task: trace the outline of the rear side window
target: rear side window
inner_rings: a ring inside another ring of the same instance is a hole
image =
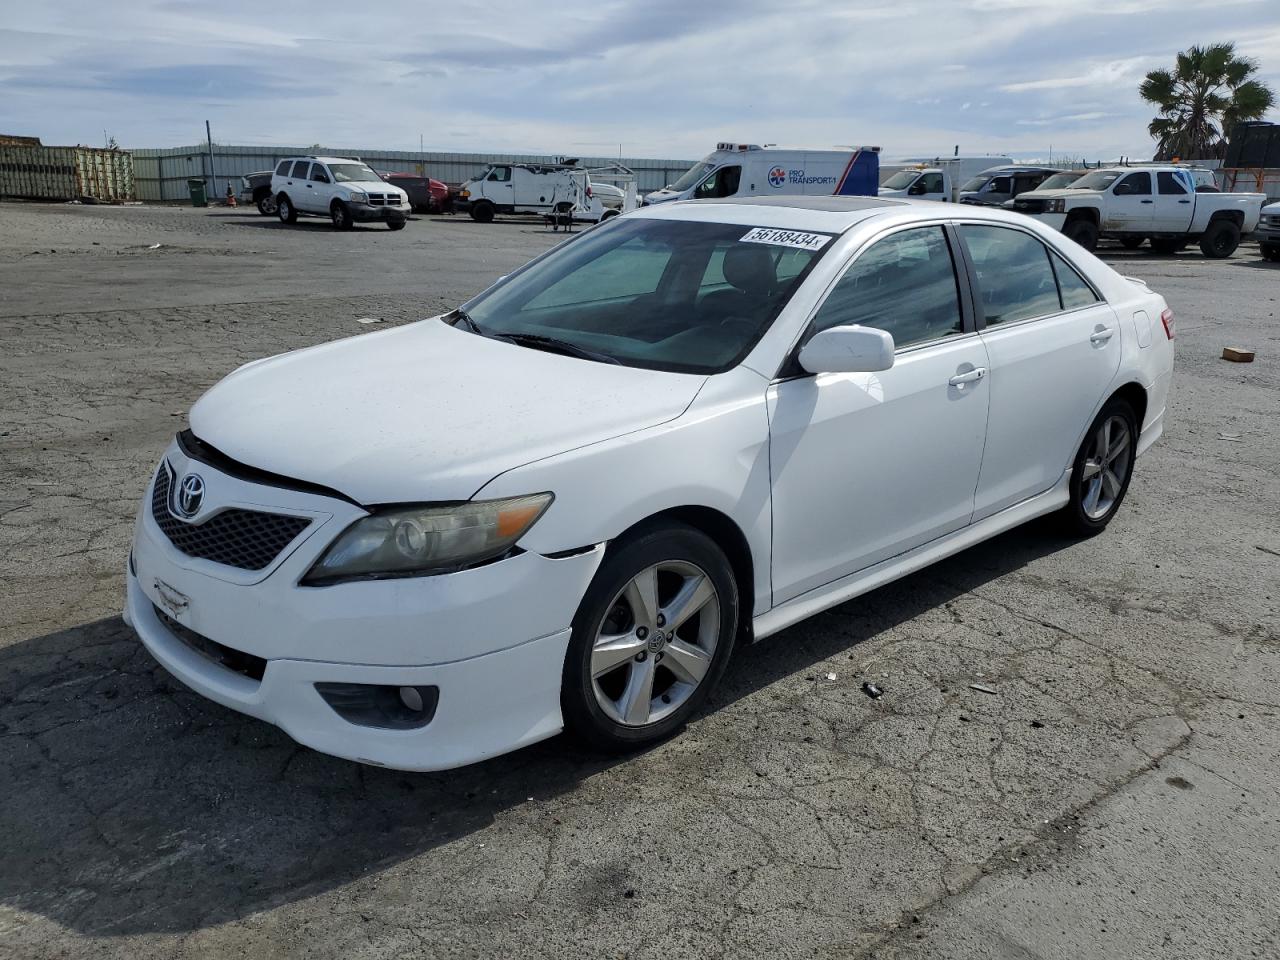
[[[1056,313],[1061,309],[1057,285],[1046,247],[1032,236],[1017,230],[1000,227],[966,224],[958,227],[977,273],[979,306],[988,326]]]
[[[280,176],[288,176],[291,164],[289,160],[282,160],[277,166],[275,173]]]
[[[302,179],[306,179],[309,166],[309,161],[304,161],[300,160],[294,162],[291,175],[293,178]]]
[[[1180,178],[1170,171],[1158,171],[1157,176],[1159,195],[1185,195],[1189,192]]]
[[[811,334],[838,325],[858,324],[888,331],[899,348],[960,333],[963,328],[954,263],[944,231],[939,225],[900,231],[874,243],[853,262],[814,316]]]
[[[1073,267],[1063,258],[1052,250],[1050,256],[1057,279],[1063,309],[1068,310],[1091,306],[1100,300],[1093,290]]]

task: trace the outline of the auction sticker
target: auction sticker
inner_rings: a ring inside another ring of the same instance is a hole
[[[773,228],[754,228],[740,238],[740,242],[759,243],[810,250],[819,250],[833,238],[828,235]]]

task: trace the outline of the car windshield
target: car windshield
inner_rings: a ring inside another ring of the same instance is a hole
[[[980,191],[992,178],[988,176],[976,176],[965,183],[961,189],[966,192],[973,192]]]
[[[1077,186],[1082,175],[1077,172],[1066,172],[1052,175],[1042,182],[1037,189],[1043,190],[1062,189]]]
[[[692,187],[714,168],[715,164],[707,160],[702,160],[690,167],[676,182],[667,187],[674,191],[683,191]]]
[[[904,189],[916,180],[921,172],[917,170],[904,170],[895,174],[882,184],[884,188],[896,190]]]
[[[522,338],[530,346],[598,356],[630,366],[704,374],[721,372],[738,363],[754,345],[830,243],[832,234],[753,227],[748,225],[643,218],[621,220],[591,230],[557,248],[463,306],[458,322],[484,336]]]
[[[1089,173],[1074,182],[1071,186],[1076,189],[1085,189],[1098,191],[1105,190],[1126,172],[1122,170],[1101,170]]]
[[[341,164],[330,164],[329,168],[333,175],[335,182],[363,182],[376,181],[380,179],[368,165],[360,163],[345,163]]]

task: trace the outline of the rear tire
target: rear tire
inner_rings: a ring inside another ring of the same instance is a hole
[[[675,733],[700,708],[721,677],[731,655],[738,629],[739,595],[732,569],[723,552],[705,533],[683,524],[673,523],[645,528],[612,544],[576,612],[563,671],[561,705],[566,731],[591,747],[610,752],[621,752],[649,746]]]
[[[493,205],[487,201],[479,201],[471,206],[470,215],[475,222],[484,223],[489,223],[493,221],[495,213]]]
[[[341,200],[335,200],[331,205],[330,212],[332,224],[335,228],[341,230],[350,230],[353,226],[353,220],[349,208]]]
[[[1200,249],[1206,258],[1217,259],[1224,259],[1230,257],[1238,247],[1241,235],[1240,229],[1234,222],[1227,220],[1218,220],[1210,223],[1208,228],[1200,239]]]
[[[298,216],[297,210],[293,206],[287,194],[281,193],[276,199],[277,211],[277,215],[282,223],[291,224],[295,224]]]
[[[1126,249],[1131,250],[1135,250],[1141,247],[1147,238],[1140,236],[1127,236],[1120,239],[1121,245]]]
[[[1062,525],[1068,534],[1078,537],[1093,536],[1105,529],[1120,507],[1131,480],[1136,456],[1139,428],[1132,406],[1123,398],[1113,397],[1104,405],[1087,432],[1073,464],[1070,482],[1070,500],[1060,513]]]
[[[1062,231],[1064,235],[1087,251],[1092,252],[1096,249],[1099,237],[1099,228],[1092,220],[1080,218],[1066,222]]]

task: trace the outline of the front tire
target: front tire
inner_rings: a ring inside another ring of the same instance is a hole
[[[298,213],[292,204],[287,194],[282,193],[276,198],[277,211],[277,215],[282,223],[293,224],[297,222]]]
[[[720,547],[702,532],[683,524],[674,523],[642,530],[614,543],[591,583],[575,616],[562,679],[561,704],[566,730],[591,747],[610,752],[633,750],[656,743],[677,731],[700,708],[721,677],[731,655],[738,629],[739,595],[732,568]]]
[[[1116,514],[1125,496],[1133,473],[1139,428],[1132,406],[1124,399],[1114,397],[1105,404],[1086,434],[1074,462],[1070,482],[1071,499],[1061,513],[1063,524],[1069,534],[1081,537],[1093,536],[1102,531]]]
[[[330,212],[332,225],[337,229],[342,230],[350,230],[353,226],[353,220],[349,209],[343,201],[335,200],[331,205]]]
[[[255,202],[260,215],[269,216],[276,214],[276,200],[268,194],[261,197]]]
[[[470,209],[470,215],[475,222],[484,223],[489,223],[493,221],[495,213],[495,209],[493,205],[487,201],[480,201],[473,204]]]
[[[397,231],[405,228],[406,220],[389,220],[387,223],[388,228],[393,231]]]
[[[1200,248],[1205,257],[1213,259],[1224,259],[1230,257],[1235,251],[1239,245],[1241,234],[1240,228],[1233,222],[1228,220],[1218,220],[1210,223],[1208,228],[1200,239]]]
[[[1079,245],[1087,251],[1092,252],[1096,249],[1099,237],[1099,227],[1091,220],[1082,217],[1067,222],[1062,230],[1066,237]]]
[[[1272,262],[1280,262],[1280,244],[1264,244],[1259,245],[1262,259]]]

